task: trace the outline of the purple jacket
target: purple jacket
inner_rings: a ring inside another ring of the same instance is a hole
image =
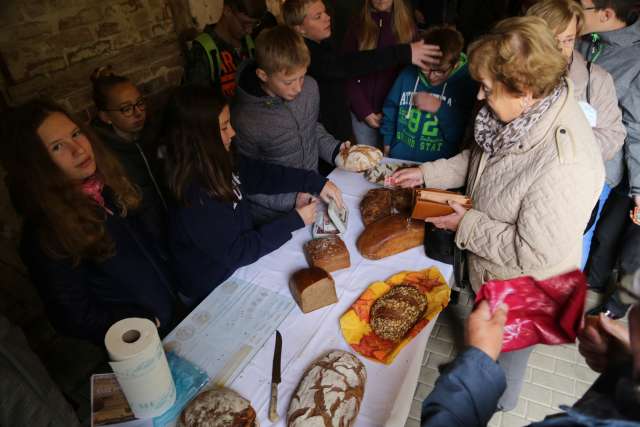
[[[398,66],[356,78],[349,79],[347,83],[347,94],[351,110],[356,115],[359,120],[363,121],[365,117],[372,113],[378,113],[382,111],[382,106],[386,97],[402,67]],[[390,12],[373,12],[372,15],[373,20],[381,25],[377,48],[392,46],[398,44],[393,32],[392,21],[392,16]],[[351,52],[358,51],[358,34],[360,26],[355,24],[350,26],[345,38],[342,49],[346,52]]]

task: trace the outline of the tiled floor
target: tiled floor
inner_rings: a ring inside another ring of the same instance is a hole
[[[543,419],[546,415],[558,412],[559,405],[572,405],[596,379],[597,374],[588,368],[577,350],[576,345],[546,346],[538,345],[531,356],[525,379],[525,383],[516,408],[508,413],[497,412],[488,424],[492,427],[518,427]],[[458,305],[448,307],[439,317],[427,345],[423,360],[423,366],[406,427],[419,427],[421,403],[431,391],[439,374],[438,366],[453,359],[458,352],[458,343],[462,342],[463,319],[467,317],[473,303],[471,294],[462,293]],[[596,296],[590,295],[591,300]],[[587,305],[593,304],[592,300]]]

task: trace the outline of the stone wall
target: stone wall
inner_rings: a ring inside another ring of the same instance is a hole
[[[111,64],[116,72],[130,77],[148,95],[152,97],[180,81],[183,62],[170,4],[164,0],[4,0],[0,15],[0,51],[3,75],[2,90],[8,104],[17,104],[39,93],[51,97],[73,112],[79,113],[81,118],[88,119],[92,111],[89,76],[95,67]]]
[[[128,76],[151,100],[152,106],[160,104],[169,88],[180,83],[183,70],[183,57],[175,22],[181,22],[183,27],[189,24],[188,8],[180,8],[180,0],[114,0],[1,0],[0,5],[0,90],[1,94],[0,111],[8,106],[18,104],[39,94],[51,97],[85,121],[94,113],[89,76],[96,67],[111,64],[117,73]],[[35,347],[52,333],[42,315],[42,307],[17,254],[20,220],[14,212],[2,179],[0,187],[0,312],[25,329]],[[179,21],[174,14],[172,6],[177,8]],[[4,172],[0,169],[0,177],[4,177]]]

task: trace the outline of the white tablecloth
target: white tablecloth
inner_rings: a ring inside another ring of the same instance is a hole
[[[366,260],[359,255],[355,243],[364,228],[358,208],[362,195],[375,186],[366,181],[361,175],[335,169],[329,178],[341,188],[350,213],[348,229],[343,238],[350,252],[351,268],[332,273],[339,299],[338,303],[305,315],[296,306],[278,328],[283,337],[282,366],[282,381],[279,387],[278,413],[282,419],[274,425],[283,426],[290,399],[302,375],[309,364],[329,350],[340,349],[353,352],[343,339],[339,327],[339,318],[359,296],[368,285],[377,280],[383,280],[398,272],[408,270],[419,270],[436,265],[447,279],[451,274],[451,266],[427,259],[422,246],[378,261]],[[400,353],[392,365],[384,365],[360,357],[366,366],[368,379],[365,390],[364,398],[356,426],[403,426],[406,421],[419,375],[423,353],[435,319]],[[256,262],[237,271],[233,277],[253,282],[283,295],[290,295],[288,284],[289,277],[297,270],[308,266],[302,251],[303,244],[311,238],[310,226],[295,232],[292,239],[279,249]],[[250,400],[257,413],[261,426],[267,426],[272,424],[267,417],[270,393],[270,383],[274,344],[274,339],[269,339],[238,377],[228,386]]]

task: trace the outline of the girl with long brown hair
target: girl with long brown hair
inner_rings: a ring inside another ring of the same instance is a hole
[[[404,0],[366,0],[345,38],[345,51],[359,51],[382,48],[402,43],[410,43],[415,38],[416,29],[410,9]],[[355,137],[358,143],[374,146],[382,146],[379,131],[382,121],[382,106],[386,97],[401,69],[397,66],[349,79],[347,83],[347,96],[350,101],[351,119]]]
[[[59,106],[43,100],[35,100],[15,109],[7,119],[7,132],[2,160],[7,173],[7,181],[16,209],[25,219],[20,250],[24,262],[41,296],[52,323],[60,332],[101,343],[107,330],[114,322],[127,317],[145,317],[155,321],[164,329],[171,325],[174,298],[171,286],[173,280],[161,242],[153,238],[146,225],[136,214],[140,201],[140,195],[117,160],[89,130],[80,126]]]
[[[195,303],[203,298],[239,268],[252,263],[264,255],[278,248],[291,238],[292,232],[314,222],[316,209],[315,199],[267,224],[257,227],[252,222],[249,201],[244,196],[251,194],[274,194],[294,192],[317,194],[325,201],[335,200],[339,206],[343,204],[340,190],[331,182],[312,171],[284,167],[263,162],[234,154],[232,143],[235,132],[230,122],[229,108],[225,99],[204,88],[187,86],[179,89],[171,100],[166,114],[168,159],[170,167],[169,187],[175,199],[175,205],[169,212],[169,242],[180,278],[180,292]]]

